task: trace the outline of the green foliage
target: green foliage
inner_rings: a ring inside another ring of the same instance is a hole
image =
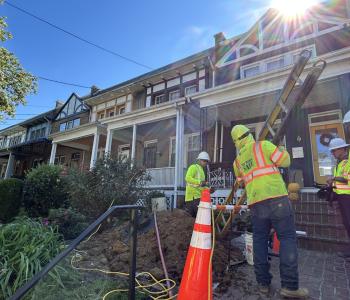
[[[97,161],[95,166],[91,171],[84,173],[72,169],[67,177],[68,189],[70,204],[80,212],[87,216],[96,218],[108,209],[111,204],[115,205],[126,204],[134,204],[138,199],[143,198],[146,192],[145,187],[145,183],[151,179],[144,169],[130,163],[130,161],[120,158],[114,158],[106,157],[105,159]]]
[[[27,218],[17,218],[14,222],[3,225],[0,225],[0,289],[1,287],[0,299],[6,299],[10,296],[62,250],[59,235],[52,227],[42,225],[41,223]]]
[[[59,233],[63,235],[66,240],[74,239],[88,227],[89,223],[86,217],[75,210],[71,208],[61,208],[57,209],[50,209],[48,219],[51,225],[57,226]]]
[[[60,166],[42,164],[31,170],[26,174],[24,190],[24,198],[23,200],[24,206],[29,216],[34,217],[47,217],[50,209],[67,206],[67,195],[64,189],[65,187],[65,182],[64,178],[60,176],[61,170]]]
[[[10,179],[0,180],[0,221],[4,222],[8,222],[18,215],[20,208],[22,200],[23,181],[16,179]]]
[[[14,116],[17,105],[26,103],[25,97],[29,94],[36,93],[37,85],[35,77],[23,69],[15,55],[3,47],[0,47],[0,120],[4,118],[5,115]],[[7,25],[4,17],[0,17],[0,42],[4,42],[13,37],[6,29]]]

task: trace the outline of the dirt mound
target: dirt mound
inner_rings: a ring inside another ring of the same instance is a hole
[[[169,275],[169,277],[179,282],[181,277],[192,233],[194,223],[194,219],[182,210],[175,210],[172,212],[161,212],[157,213],[157,221],[159,229],[162,248]],[[106,259],[95,264],[102,268],[105,263],[107,269],[114,271],[128,272],[129,262],[128,223],[116,228],[109,229],[96,235],[90,240],[80,246],[80,250],[86,251],[87,253],[84,258],[86,262],[90,260],[95,261],[97,256],[103,255]],[[156,237],[154,226],[150,226],[149,229],[144,232],[139,233],[137,243],[137,272],[146,271],[151,273],[158,279],[164,278]],[[223,280],[224,275],[228,262],[228,248],[226,243],[216,241],[213,262],[213,273],[214,281],[219,282]],[[237,249],[231,249],[231,257],[241,257],[241,252]]]

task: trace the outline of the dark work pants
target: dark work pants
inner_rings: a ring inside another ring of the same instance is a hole
[[[335,195],[338,202],[339,206],[343,221],[344,226],[347,232],[349,238],[350,240],[350,195]]]
[[[189,213],[193,218],[196,218],[197,213],[198,209],[198,206],[200,202],[200,199],[195,199],[191,201],[186,201],[185,204],[185,211]]]
[[[272,277],[269,271],[270,266],[268,260],[268,246],[269,236],[271,228],[275,229],[278,238],[280,242],[280,270],[281,284],[282,288],[286,288],[292,290],[298,290],[298,259],[296,239],[296,233],[294,219],[294,213],[289,200],[287,196],[278,198],[269,199],[253,205],[251,208],[253,231],[253,240],[254,266],[257,283],[266,286],[270,285]]]

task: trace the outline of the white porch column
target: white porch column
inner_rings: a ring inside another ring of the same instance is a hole
[[[217,161],[217,156],[218,140],[218,122],[216,119],[215,126],[214,143],[214,147],[213,162],[216,163]]]
[[[135,123],[133,126],[132,144],[131,155],[131,159],[132,163],[134,163],[136,152],[136,138],[137,130],[137,126]]]
[[[179,126],[179,162],[178,160],[179,166],[179,172],[178,185],[181,187],[184,181],[184,161],[185,155],[184,151],[185,149],[184,130],[184,115],[182,107],[180,107]]]
[[[97,159],[98,149],[99,144],[99,140],[100,134],[98,130],[96,133],[95,131],[94,137],[92,150],[90,164],[90,169],[92,169],[95,165],[95,163]]]
[[[180,130],[179,126],[180,122],[180,109],[181,108],[177,107],[176,116],[176,131],[175,150],[175,159],[174,178],[174,208],[176,208],[177,204],[177,190],[178,186],[179,170],[179,151],[180,147],[179,142],[179,134]]]
[[[56,155],[57,148],[57,144],[56,142],[52,142],[52,146],[51,153],[50,157],[49,164],[54,164],[55,159]]]
[[[111,151],[112,142],[113,138],[113,131],[110,129],[108,129],[107,132],[106,142],[105,149],[105,156],[106,156],[110,155]]]
[[[10,178],[13,174],[14,162],[14,158],[15,158],[13,154],[12,153],[11,151],[10,153],[7,165],[5,174],[4,179]]]
[[[223,157],[223,140],[224,130],[224,126],[222,122],[221,127],[221,131],[220,146],[220,163],[222,163]]]

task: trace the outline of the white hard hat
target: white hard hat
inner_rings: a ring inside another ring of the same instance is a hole
[[[210,161],[210,158],[208,153],[203,151],[204,152],[200,152],[197,158],[199,160],[205,160]]]
[[[350,123],[350,111],[348,111],[344,116],[343,121],[344,125],[346,123]]]
[[[345,144],[347,143],[341,138],[335,138],[331,140],[329,144],[329,150],[334,150],[342,148],[345,148],[349,146],[349,144]]]

